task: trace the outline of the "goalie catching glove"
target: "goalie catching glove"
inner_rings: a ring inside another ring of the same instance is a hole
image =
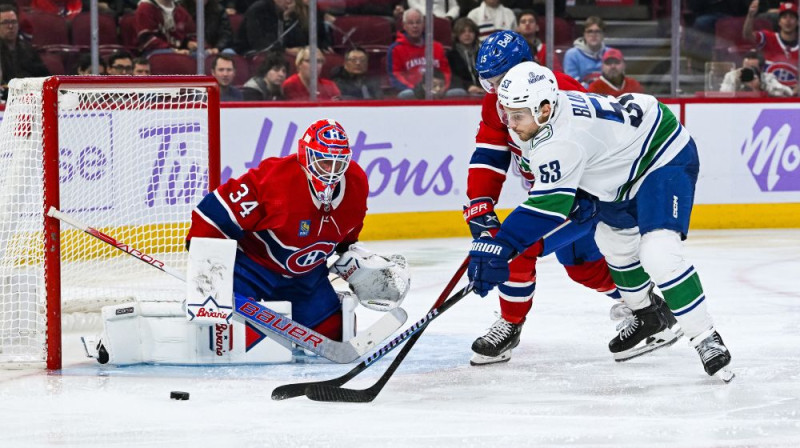
[[[350,284],[359,301],[364,307],[374,310],[384,312],[397,308],[403,301],[410,287],[410,277],[406,260],[402,255],[396,254],[385,257],[373,253],[362,246],[354,244],[330,267],[329,272],[339,276]]]

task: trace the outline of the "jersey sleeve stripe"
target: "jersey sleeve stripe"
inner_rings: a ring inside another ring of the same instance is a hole
[[[197,211],[203,215],[209,222],[213,222],[218,229],[230,238],[238,240],[244,235],[240,225],[236,220],[232,212],[220,197],[218,192],[214,190],[213,194],[208,195],[197,205]]]
[[[573,196],[576,194],[576,189],[570,188],[559,188],[555,189],[547,190],[531,191],[528,196],[538,196],[555,193],[565,193],[569,194]]]
[[[531,196],[520,206],[537,213],[562,220],[566,219],[574,202],[574,194],[565,194],[560,192],[546,195],[536,196]]]
[[[493,167],[488,165],[480,164],[470,164],[469,169],[487,169],[497,173],[505,176],[507,172],[506,170],[501,169]]]
[[[476,144],[476,149],[485,149],[490,150],[507,151],[508,149],[509,148],[505,145],[496,145],[480,142]]]
[[[636,170],[635,176],[622,186],[619,192],[618,199],[627,198],[633,185],[641,179],[658,160],[676,139],[681,132],[682,127],[675,116],[667,107],[659,103],[659,108],[660,122],[646,150],[634,166]]]
[[[202,220],[204,222],[219,232],[219,234],[227,239],[231,239],[231,237],[224,232],[216,224],[216,223],[209,218],[203,213],[198,209],[193,210]]]
[[[470,161],[470,167],[475,166],[486,165],[505,172],[508,170],[511,159],[511,153],[506,150],[501,152],[478,147],[473,154]]]

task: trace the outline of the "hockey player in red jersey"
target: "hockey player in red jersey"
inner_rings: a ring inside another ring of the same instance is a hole
[[[367,208],[368,186],[366,173],[353,160],[346,133],[340,124],[333,120],[324,119],[313,123],[298,141],[298,154],[280,158],[268,158],[239,178],[231,179],[204,198],[192,214],[192,225],[186,240],[198,237],[235,239],[238,244],[234,273],[234,293],[262,300],[283,300],[292,302],[292,319],[330,338],[342,340],[342,305],[328,278],[327,259],[336,252],[343,255],[341,259],[379,257],[354,244],[358,240]],[[391,292],[382,305],[375,307],[374,297],[357,297],[366,306],[384,311],[397,306],[407,291],[407,283],[404,291]],[[404,261],[394,256],[387,262],[405,270]]]
[[[523,37],[513,31],[499,31],[487,38],[479,49],[476,66],[482,85],[487,91],[482,103],[481,120],[476,138],[476,148],[471,159],[467,183],[467,195],[470,202],[463,212],[474,238],[478,238],[482,232],[488,231],[493,234],[499,229],[500,223],[494,211],[512,159],[526,181],[532,182],[535,178],[520,151],[520,142],[505,124],[505,114],[497,99],[496,89],[504,76],[512,67],[522,62],[532,60],[527,42]],[[616,299],[620,297],[605,261],[595,243],[592,211],[576,209],[572,217],[575,222],[551,238],[539,242],[510,262],[510,280],[499,286],[501,316],[490,328],[485,335],[476,339],[472,346],[473,353],[472,366],[510,361],[511,350],[518,345],[522,326],[531,307],[536,285],[536,257],[553,252],[574,281]],[[651,341],[645,350],[632,351],[627,359],[623,353],[616,356],[617,361],[628,359],[674,342],[678,337],[668,329]],[[577,81],[564,73],[554,72],[560,90],[585,90]],[[630,311],[621,302],[612,307],[612,319],[622,319],[630,316]]]

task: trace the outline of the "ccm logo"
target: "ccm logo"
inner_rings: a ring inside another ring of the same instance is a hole
[[[322,338],[318,335],[309,330],[300,327],[294,324],[290,321],[286,321],[282,316],[277,316],[265,310],[259,308],[256,304],[249,302],[245,302],[237,309],[243,314],[251,317],[263,325],[271,327],[299,342],[306,343],[311,343],[315,348],[323,342]]]

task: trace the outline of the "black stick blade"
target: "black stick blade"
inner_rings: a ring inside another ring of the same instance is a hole
[[[296,397],[304,395],[305,390],[309,383],[296,383],[279,386],[275,388],[272,393],[271,398],[274,400],[278,401]]]
[[[317,384],[309,386],[305,389],[305,395],[310,399],[314,401],[327,402],[339,402],[362,403],[371,402],[376,398],[376,394],[372,394],[365,390],[357,390]]]

